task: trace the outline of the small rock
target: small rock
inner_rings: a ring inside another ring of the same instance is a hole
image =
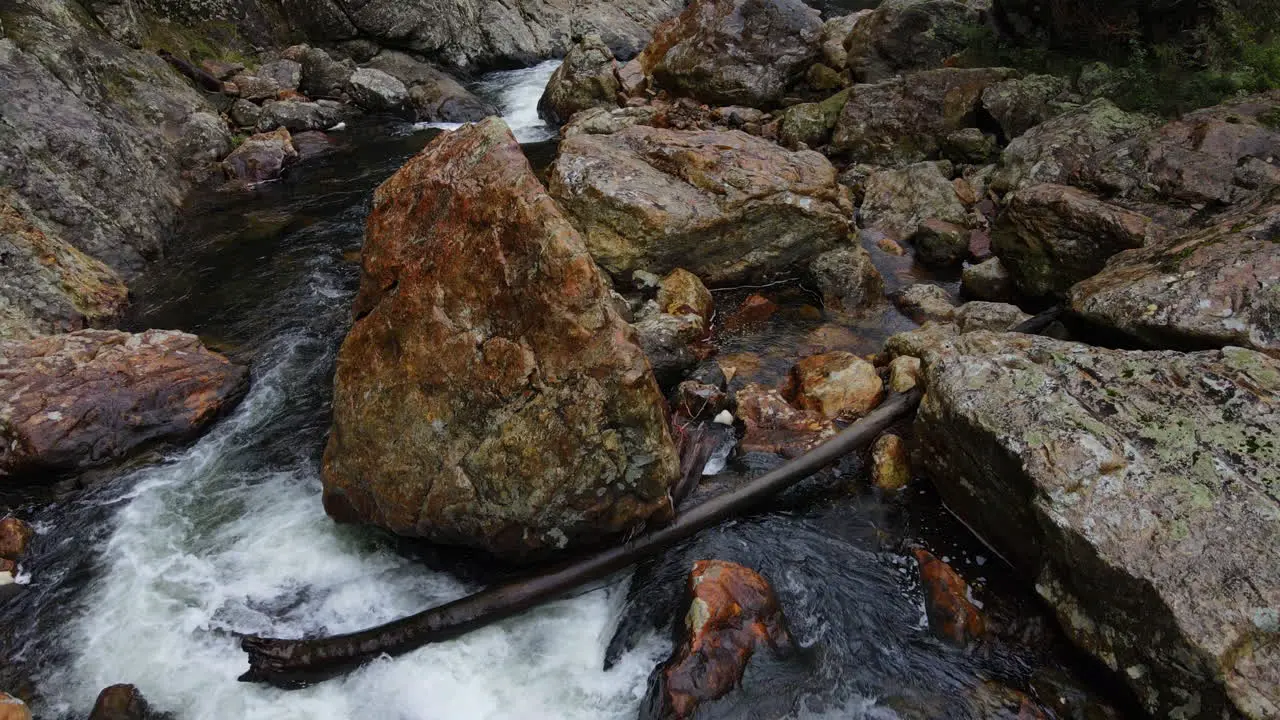
[[[886,237],[882,237],[876,241],[876,246],[885,253],[899,257],[906,255],[906,250],[898,243],[892,239]]]
[[[236,126],[242,128],[254,128],[260,121],[262,112],[260,107],[256,104],[248,100],[242,99],[238,99],[231,106],[228,111],[229,117]]]
[[[738,416],[743,420],[745,430],[739,446],[742,453],[762,452],[775,454],[790,458],[802,455],[834,435],[836,431],[831,422],[818,413],[798,409],[788,403],[779,390],[756,383],[749,383],[736,392]]]
[[[794,148],[803,145],[814,148],[826,145],[830,138],[841,111],[849,95],[849,90],[843,90],[820,102],[796,104],[781,113],[779,120],[779,140],[783,145]]]
[[[1154,126],[1151,119],[1141,115],[1126,113],[1107,100],[1102,99],[1064,113],[1038,125],[1010,142],[1001,154],[1000,167],[992,181],[993,188],[1002,192],[1040,183],[1068,183],[1074,178],[1088,175],[1096,154],[1114,143],[1137,135]]]
[[[697,276],[683,269],[677,268],[662,279],[657,296],[657,302],[661,312],[677,315],[692,314],[699,317],[703,322],[704,329],[708,327],[714,308],[714,302],[710,292]]]
[[[832,18],[824,23],[820,36],[820,43],[823,61],[826,65],[837,70],[846,70],[848,66],[848,53],[845,47],[846,40],[859,22],[866,20],[873,14],[873,10],[862,10],[857,12]]]
[[[706,327],[702,318],[693,314],[676,315],[665,313],[657,313],[642,319],[634,325],[639,345],[647,357],[659,384],[666,388],[679,381],[690,368],[697,364],[699,357],[691,345],[705,337]]]
[[[916,255],[924,265],[935,267],[947,267],[960,264],[969,254],[969,244],[970,232],[968,228],[931,217],[920,224],[909,240],[916,247]]]
[[[925,597],[926,613],[930,628],[937,637],[957,645],[965,645],[982,637],[986,627],[985,618],[969,598],[969,587],[962,577],[950,566],[922,548],[914,548],[913,552],[918,564]]]
[[[959,164],[970,164],[979,165],[989,162],[998,155],[998,147],[995,137],[976,128],[964,128],[946,135],[941,141],[941,154],[945,158]]]
[[[289,131],[284,128],[279,128],[272,132],[254,135],[247,139],[223,161],[222,165],[228,178],[248,183],[256,183],[278,178],[287,167],[298,160],[299,154],[293,145]]]
[[[0,581],[0,585],[7,584],[11,584],[18,571],[18,564],[13,560],[6,558],[0,558],[0,574],[4,574],[8,576],[9,582]]]
[[[353,72],[348,79],[348,89],[354,102],[370,112],[382,112],[401,115],[411,112],[410,108],[408,88],[399,80],[385,72],[372,68],[360,68]]]
[[[196,112],[188,118],[181,128],[181,151],[185,164],[192,166],[218,162],[232,150],[232,139],[226,125],[219,116],[205,112]]]
[[[651,684],[654,694],[647,699],[645,717],[692,718],[701,704],[723,697],[740,684],[753,655],[764,651],[781,658],[793,651],[794,645],[776,595],[767,581],[755,571],[737,564],[718,560],[703,560],[695,563],[687,584],[689,607],[685,617],[683,639],[668,661],[654,671],[657,682]]]
[[[0,720],[32,720],[32,713],[23,701],[7,693],[0,692]]]
[[[318,98],[338,98],[347,87],[349,79],[354,72],[354,63],[350,61],[336,61],[324,50],[303,45],[294,47],[282,54],[286,58],[299,62],[302,66],[302,79],[299,89],[309,97]]]
[[[100,693],[88,720],[145,720],[148,716],[148,703],[136,687],[130,684],[116,684],[103,689]]]
[[[905,71],[942,67],[949,57],[965,48],[967,37],[982,27],[983,17],[979,3],[948,0],[882,0],[867,19],[855,23],[844,43],[848,66],[856,79],[866,82],[901,74]]]
[[[35,534],[34,529],[27,523],[15,517],[9,516],[0,521],[0,558],[17,561],[23,556],[31,539]]]
[[[1003,332],[1031,318],[1031,316],[1023,312],[1015,305],[1003,303],[977,301],[965,303],[956,310],[954,318],[962,334],[982,330]]]
[[[919,385],[922,379],[922,362],[919,358],[906,355],[900,355],[892,360],[889,365],[890,375],[889,384],[891,390],[895,393],[904,393]]]
[[[947,291],[939,286],[930,284],[916,284],[899,293],[895,300],[896,305],[906,314],[919,323],[931,321],[949,321],[954,317],[955,308]]]
[[[962,290],[967,296],[990,301],[1007,301],[1013,298],[1013,279],[999,258],[991,258],[980,263],[966,267],[962,274]]]
[[[692,419],[717,416],[727,408],[728,397],[724,390],[716,386],[703,383],[692,380],[684,380],[677,388],[674,412],[687,418]]]
[[[266,78],[274,81],[279,89],[286,90],[298,90],[302,75],[302,65],[294,60],[283,59],[261,65],[258,70],[257,75],[262,78]]]
[[[340,121],[342,115],[337,108],[319,102],[277,101],[267,101],[262,107],[260,117],[255,129],[262,134],[280,128],[284,128],[291,132],[300,132],[329,129]]]
[[[765,296],[758,294],[752,294],[746,298],[738,308],[724,321],[725,330],[735,331],[765,323],[778,311],[778,305]]]
[[[788,394],[794,395],[796,405],[802,409],[815,412],[830,420],[853,420],[866,414],[876,407],[884,396],[883,383],[872,364],[845,350],[802,358],[790,371]]]
[[[872,447],[872,478],[874,486],[885,491],[896,491],[905,487],[912,480],[906,445],[900,436],[893,434],[885,434],[878,437]]]
[[[852,313],[875,305],[883,299],[884,280],[874,265],[869,253],[860,246],[840,248],[821,254],[810,263],[808,270],[809,279],[822,295],[824,306],[830,310],[841,310]]]
[[[279,84],[271,78],[252,75],[246,73],[242,73],[235,76],[232,81],[238,90],[239,97],[246,100],[259,101],[274,99],[280,88]]]

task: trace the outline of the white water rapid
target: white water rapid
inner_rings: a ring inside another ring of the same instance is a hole
[[[503,118],[508,124],[517,140],[523,143],[544,141],[553,138],[557,131],[548,125],[537,113],[537,104],[551,76],[561,63],[561,60],[548,60],[530,68],[494,73],[479,81],[474,89],[479,94],[502,108],[504,112]],[[421,123],[418,128],[456,129],[460,123]]]

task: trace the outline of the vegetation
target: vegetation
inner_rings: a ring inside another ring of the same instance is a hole
[[[1232,97],[1280,88],[1280,4],[1274,0],[1215,0],[1212,12],[1213,21],[1196,24],[1181,33],[1155,32],[1136,15],[1127,16],[1126,22],[1099,21],[1089,43],[1052,43],[1039,39],[1011,39],[986,27],[973,29],[967,39],[966,65],[1009,65],[1026,71],[1078,78],[1084,73],[1088,93],[1108,98],[1124,109],[1171,116],[1222,102]]]

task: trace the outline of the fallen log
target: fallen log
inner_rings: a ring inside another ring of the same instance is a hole
[[[402,654],[432,642],[446,641],[514,615],[559,596],[576,587],[607,576],[744,511],[791,486],[843,456],[870,443],[890,426],[914,410],[922,396],[918,389],[894,397],[826,443],[731,492],[694,507],[671,524],[625,543],[529,578],[499,585],[460,599],[384,625],[349,634],[313,639],[282,639],[245,636],[241,646],[248,654],[250,668],[238,679],[248,682],[263,682],[286,689],[299,688],[343,674],[378,656]]]

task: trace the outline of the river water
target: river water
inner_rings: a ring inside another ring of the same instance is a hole
[[[922,490],[892,503],[863,490],[865,474],[858,458],[786,495],[769,512],[717,527],[633,573],[459,639],[374,663],[346,677],[291,693],[235,681],[247,666],[233,633],[296,637],[347,632],[387,621],[472,592],[483,573],[435,571],[399,543],[375,531],[334,525],[321,510],[318,460],[327,429],[333,367],[359,277],[355,261],[372,190],[439,131],[425,126],[354,127],[336,139],[332,152],[296,167],[285,180],[245,193],[216,195],[193,210],[170,245],[169,256],[136,290],[135,327],[173,327],[200,334],[207,342],[252,367],[252,387],[242,404],[199,441],[103,474],[73,481],[58,496],[23,508],[39,529],[19,592],[0,598],[0,622],[6,623],[12,663],[3,677],[30,679],[38,718],[84,718],[101,687],[133,682],[157,708],[181,720],[260,719],[635,718],[652,668],[671,651],[671,626],[682,614],[680,589],[692,560],[709,557],[747,562],[775,584],[803,653],[785,663],[756,663],[735,703],[712,713],[721,717],[819,717],[977,717],[973,696],[991,680],[1022,686],[1038,667],[1061,670],[1057,637],[1006,571]],[[990,597],[986,608],[1018,643],[994,642],[982,652],[954,650],[929,636],[913,565],[903,546],[921,540],[949,559]],[[554,134],[537,119],[534,105],[555,63],[489,77],[479,88],[499,102],[522,141],[541,142]],[[823,322],[801,311],[777,321],[734,349],[792,348]],[[726,485],[769,466],[769,458],[745,458],[710,483]],[[876,345],[889,326],[882,322],[865,336]]]

